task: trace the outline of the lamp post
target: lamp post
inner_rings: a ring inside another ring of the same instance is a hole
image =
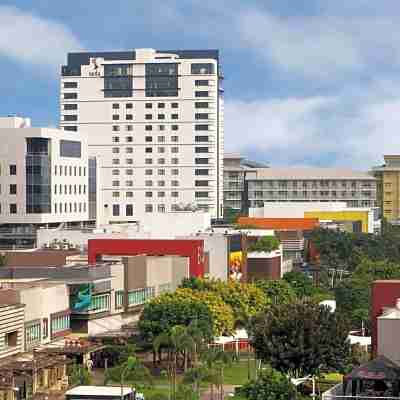
[[[124,398],[123,390],[124,380],[126,373],[132,370],[136,365],[136,358],[131,356],[127,358],[126,364],[121,373],[121,400],[125,399]]]

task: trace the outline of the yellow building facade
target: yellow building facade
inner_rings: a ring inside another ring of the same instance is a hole
[[[377,199],[379,207],[381,208],[382,216],[390,222],[400,220],[400,155],[384,155],[385,164],[379,167],[373,168],[372,172],[377,181]]]
[[[373,221],[371,211],[367,210],[342,210],[338,211],[304,211],[304,218],[317,218],[321,221],[346,222],[361,222],[362,230],[363,233],[370,233],[373,229],[372,225]]]

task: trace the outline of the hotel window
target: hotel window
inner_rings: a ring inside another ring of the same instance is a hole
[[[165,114],[158,114],[158,119],[160,120],[164,120],[165,118]]]
[[[195,131],[207,131],[209,130],[209,126],[208,125],[204,125],[205,124],[201,125],[195,125]]]
[[[158,169],[158,175],[161,176],[165,175],[165,169]]]
[[[179,196],[179,192],[175,191],[171,192],[171,197],[176,198],[180,197]]]
[[[159,192],[158,193],[158,197],[160,198],[164,198],[165,196],[165,192],[161,191]]]
[[[112,197],[115,198],[119,198],[120,196],[120,192],[114,192],[116,191],[112,192]]]
[[[118,143],[120,140],[121,139],[117,136],[113,136],[112,138],[112,142],[114,143]]]
[[[150,136],[146,136],[145,138],[145,142],[152,142],[153,140],[154,139]]]
[[[67,100],[77,99],[78,95],[77,97],[77,93],[64,93],[64,99]]]
[[[179,181],[174,180],[172,181],[171,182],[171,186],[175,187],[179,186]]]
[[[125,160],[126,164],[131,165],[133,164],[133,159],[132,158],[128,158],[126,159]]]
[[[17,214],[17,204],[13,203],[9,205],[9,208],[10,214]]]
[[[152,103],[146,103],[145,106],[146,109],[151,109],[152,107]]]
[[[165,129],[165,125],[159,125],[158,128],[159,126],[159,131],[164,131]]]
[[[131,103],[126,103],[125,107],[127,108],[125,109],[132,109],[133,108],[133,104]]]
[[[195,136],[195,141],[198,142],[207,142],[209,141],[209,137],[207,136]]]
[[[171,160],[171,164],[174,164],[175,165],[179,163],[179,159],[177,158],[172,158]]]
[[[195,97],[209,97],[209,92],[207,91],[195,91]]]
[[[208,86],[209,84],[209,80],[195,80],[195,86]]]
[[[152,114],[146,114],[145,117],[146,120],[151,120],[153,118]]]
[[[151,169],[146,169],[145,171],[145,175],[149,176],[153,174],[153,170]]]
[[[113,121],[121,119],[119,118],[121,117],[117,114],[113,114],[115,115],[112,115],[112,119]]]
[[[179,128],[179,126],[177,125],[172,125],[171,128],[172,131],[177,131]]]
[[[173,103],[171,103],[171,108],[175,108],[175,109],[179,107],[179,104],[175,102]]]
[[[191,74],[196,75],[198,74],[203,75],[210,75],[214,74],[214,64],[210,63],[195,63],[191,64]]]
[[[16,195],[17,193],[17,185],[15,184],[10,184],[9,189],[9,194],[12,195]]]
[[[115,132],[120,131],[120,126],[118,125],[113,125],[112,127],[112,131]]]
[[[195,175],[198,176],[204,176],[209,175],[209,170],[205,169],[196,169],[195,171]]]
[[[153,159],[149,158],[146,158],[145,160],[145,164],[147,164],[148,165],[153,163]]]
[[[118,180],[114,180],[113,182],[112,180],[112,186],[115,187],[120,185],[120,182]]]
[[[112,109],[119,109],[120,107],[121,106],[117,103],[113,103],[112,105]]]
[[[161,187],[165,186],[165,181],[161,180],[159,181],[158,182],[158,186],[162,186]]]
[[[195,197],[198,198],[208,198],[209,196],[208,197],[208,192],[195,192]]]
[[[158,147],[158,153],[165,153],[165,147]]]
[[[9,175],[12,176],[17,175],[17,166],[15,164],[11,164],[10,166],[9,164]]]
[[[132,198],[133,196],[133,192],[129,191],[127,192],[126,193],[126,198]]]
[[[158,212],[161,213],[165,213],[165,205],[163,204],[159,204],[158,207]]]
[[[132,136],[128,136],[125,138],[126,142],[130,143],[133,142],[133,137]]]
[[[153,205],[151,204],[146,204],[145,207],[145,212],[153,212]]]
[[[199,109],[202,108],[209,108],[209,103],[207,102],[195,102],[195,108]]]
[[[133,153],[133,148],[131,147],[126,147],[126,153],[130,153],[129,154]]]
[[[133,115],[131,114],[126,114],[125,119],[128,120],[133,120]]]
[[[145,127],[145,131],[152,131],[153,128],[152,125],[146,125]]]
[[[120,214],[120,208],[119,204],[114,204],[113,207],[113,216],[119,216]]]
[[[158,103],[158,108],[165,108],[165,103]]]
[[[171,149],[171,153],[178,153],[179,152],[179,148],[177,147],[172,147]]]
[[[209,152],[209,148],[207,147],[195,147],[195,153],[207,153]]]
[[[145,149],[145,153],[152,153],[153,151],[154,150],[150,147],[146,147]]]
[[[157,140],[159,141],[157,142],[164,143],[165,141],[165,136],[158,136]]]
[[[153,186],[153,181],[149,180],[146,180],[145,182],[145,186],[149,186],[147,187],[152,186]]]
[[[171,114],[171,119],[173,120],[177,120],[179,117],[179,115],[177,114]]]
[[[112,153],[114,154],[118,154],[120,151],[121,150],[117,147],[113,147],[115,148],[112,148]]]
[[[131,204],[127,204],[126,207],[126,216],[133,216],[133,205]]]
[[[77,88],[78,86],[77,82],[64,82],[63,88],[64,87],[66,89],[70,89]]]
[[[162,165],[165,164],[165,158],[159,158],[157,163]]]
[[[179,137],[177,136],[171,136],[171,142],[178,142],[179,141]]]
[[[131,125],[126,125],[125,129],[127,130],[125,131],[133,131],[133,126]]]
[[[71,111],[76,110],[78,109],[78,105],[73,103],[67,103],[66,105],[65,103],[63,109],[67,111]]]
[[[133,169],[127,169],[126,171],[126,175],[131,176],[133,175]]]
[[[153,192],[145,192],[145,197],[150,198],[153,196]]]
[[[128,187],[132,187],[133,185],[133,181],[131,180],[127,180],[125,183],[126,186]]]
[[[112,159],[112,163],[113,165],[117,165],[120,164],[120,160],[118,159]]]
[[[113,169],[112,171],[112,175],[119,175],[120,173],[121,172],[117,169]]]
[[[171,175],[174,176],[178,176],[179,174],[179,169],[172,169],[171,171]]]

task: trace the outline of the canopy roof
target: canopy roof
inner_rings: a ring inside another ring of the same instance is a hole
[[[368,380],[396,380],[400,379],[400,367],[395,363],[383,356],[379,356],[371,361],[360,366],[344,377],[347,380],[361,379]]]

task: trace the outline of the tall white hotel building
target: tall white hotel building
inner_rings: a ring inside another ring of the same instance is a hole
[[[222,216],[223,186],[223,142],[224,134],[222,74],[217,50],[171,50],[137,49],[132,51],[114,52],[89,52],[68,54],[68,64],[62,67],[61,90],[61,125],[65,131],[76,132],[77,138],[82,130],[88,135],[91,175],[96,168],[97,183],[89,184],[90,217],[106,223],[136,221],[146,213],[161,213],[174,211],[190,204],[209,211],[214,218]]]

